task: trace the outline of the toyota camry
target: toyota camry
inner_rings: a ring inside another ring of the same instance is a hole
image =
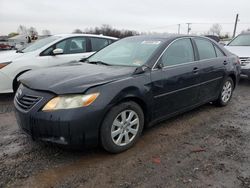
[[[136,36],[123,39],[112,44],[93,55],[83,62],[65,67],[57,67],[27,72],[19,78],[20,86],[16,93],[14,101],[18,123],[22,130],[35,139],[64,145],[86,147],[101,145],[107,152],[118,153],[128,149],[135,144],[144,129],[168,118],[177,115],[209,102],[225,107],[229,102],[239,79],[240,65],[238,58],[212,40],[204,37],[192,36],[170,35],[168,36]]]

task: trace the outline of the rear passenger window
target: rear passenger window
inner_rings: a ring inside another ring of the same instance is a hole
[[[217,57],[224,57],[225,56],[223,52],[216,46],[214,46],[215,48],[215,52],[216,50]]]
[[[216,58],[216,54],[215,51],[214,46],[210,41],[203,39],[196,39],[198,38],[194,39],[196,43],[198,50],[200,58],[200,60],[207,59]]]
[[[91,38],[90,41],[91,39],[92,51],[98,51],[103,48],[110,44],[108,40],[107,39],[97,38]]]
[[[165,66],[169,66],[181,64],[194,61],[194,56],[193,47],[190,39],[180,39],[171,44],[163,55],[160,60],[163,64]]]

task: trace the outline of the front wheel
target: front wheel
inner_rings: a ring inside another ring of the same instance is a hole
[[[230,101],[232,97],[234,87],[234,83],[232,79],[229,77],[224,81],[219,97],[216,102],[217,105],[222,106],[226,106]]]
[[[118,153],[126,150],[130,148],[138,139],[143,129],[144,121],[144,116],[143,112],[141,108],[137,103],[133,102],[124,102],[112,108],[106,116],[104,120],[102,125],[100,134],[101,138],[101,143],[104,149],[109,152],[114,153]]]

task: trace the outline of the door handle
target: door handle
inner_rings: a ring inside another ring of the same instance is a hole
[[[228,63],[225,59],[223,63],[225,65],[227,65]]]
[[[195,74],[198,73],[199,70],[198,67],[194,67],[193,70],[194,75]]]

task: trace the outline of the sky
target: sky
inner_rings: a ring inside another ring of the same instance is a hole
[[[124,29],[135,30],[141,32],[162,32],[177,33],[178,29],[178,24],[181,24],[181,33],[187,33],[187,23],[191,23],[191,33],[197,34],[207,32],[214,22],[222,25],[222,33],[227,33],[232,34],[234,25],[235,17],[238,12],[239,16],[239,23],[237,29],[238,33],[250,27],[250,0],[161,0],[74,0],[0,0],[0,35],[5,35],[11,32],[16,32],[19,25],[23,25],[27,27],[35,27],[39,33],[46,29],[50,30],[52,34],[69,33],[78,28],[82,30],[92,27],[100,26],[106,24],[118,29]]]

